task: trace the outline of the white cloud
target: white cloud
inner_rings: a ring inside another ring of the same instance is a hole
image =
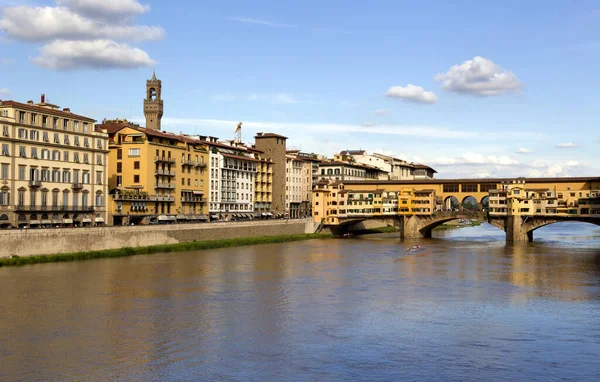
[[[32,61],[35,65],[46,68],[56,70],[83,69],[109,69],[114,68],[129,69],[154,65],[155,63],[143,50],[109,40],[81,41],[68,41],[61,40],[50,43],[41,48],[39,57],[33,58]]]
[[[235,21],[248,24],[253,24],[266,26],[271,27],[295,27],[295,25],[279,23],[276,23],[271,21],[252,18],[244,17],[230,17],[229,20]]]
[[[439,157],[433,160],[433,164],[441,166],[468,165],[485,165],[489,164],[505,166],[516,165],[520,163],[518,161],[507,156],[486,155],[475,153],[466,153],[459,157],[447,157],[445,156]]]
[[[555,146],[558,148],[575,148],[578,146],[575,144],[570,142],[568,143],[560,143]]]
[[[429,91],[425,91],[421,86],[416,86],[409,83],[406,87],[398,86],[391,86],[385,94],[387,97],[403,99],[407,101],[419,103],[424,103],[431,104],[437,102],[437,98],[435,94]]]
[[[122,24],[116,25],[104,23],[90,19],[64,7],[37,7],[19,6],[4,9],[3,16],[0,20],[0,28],[10,37],[31,42],[49,41],[58,39],[77,40],[111,39],[136,41],[145,40],[158,40],[164,36],[164,31],[161,27]]]
[[[503,69],[491,61],[482,57],[477,56],[470,60],[466,61],[459,65],[454,65],[448,72],[438,74],[433,78],[437,81],[441,81],[444,89],[455,92],[477,96],[498,96],[508,92],[515,92],[519,90],[521,86],[519,79],[511,72]]]
[[[380,116],[384,116],[388,114],[386,113],[388,113],[386,109],[377,109],[379,110],[375,110],[374,114]]]
[[[217,101],[230,102],[234,100],[234,96],[229,93],[222,93],[212,96],[212,100]]]
[[[369,121],[365,121],[364,123],[363,121],[363,127],[372,127],[377,126],[377,124],[373,122]]]
[[[247,101],[255,101],[268,103],[275,104],[294,104],[298,102],[293,95],[288,93],[277,93],[272,95],[256,94],[252,94],[248,96]]]
[[[0,96],[6,96],[11,94],[12,93],[8,90],[10,89],[4,88],[0,88]]]
[[[63,6],[73,10],[80,14],[93,18],[99,18],[104,19],[109,23],[111,19],[118,18],[123,18],[135,16],[143,14],[150,10],[150,6],[141,4],[136,0],[56,0],[56,2],[59,6]]]
[[[516,153],[522,154],[526,154],[533,153],[533,150],[522,147],[518,149],[517,148]]]

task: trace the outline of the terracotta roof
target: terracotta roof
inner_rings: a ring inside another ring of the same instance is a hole
[[[185,135],[177,134],[150,129],[145,128],[127,121],[109,121],[101,124],[96,124],[96,130],[106,130],[111,135],[116,133],[124,128],[130,128],[139,132],[146,135],[151,136],[169,139],[177,140],[177,141],[195,144],[206,144],[207,142],[197,140]]]
[[[40,106],[33,104],[26,104],[10,100],[0,101],[0,106],[10,106],[21,109],[37,112],[41,114],[47,114],[59,116],[64,117],[71,119],[80,119],[85,121],[93,123],[97,121],[88,117],[60,110],[48,108]]]
[[[221,155],[228,158],[232,158],[242,160],[256,162],[260,162],[257,159],[244,156],[241,156],[232,154],[228,154],[222,153]]]
[[[365,150],[344,150],[339,153],[341,155],[365,155]]]
[[[278,138],[287,139],[289,138],[278,134],[272,133],[260,133],[260,132],[256,134],[255,139],[264,138],[274,138],[272,137]]]
[[[326,162],[320,162],[319,167],[324,166],[322,167],[335,166],[347,166],[365,169],[381,171],[381,172],[385,172],[385,171],[373,166],[368,165],[360,163],[353,163],[338,161],[330,161]]]
[[[476,179],[472,178],[458,179],[434,179],[412,180],[347,180],[343,182],[348,185],[373,184],[381,185],[392,184],[404,185],[419,184],[480,184],[499,184],[503,182],[510,182],[514,180],[519,180],[528,183],[556,183],[579,182],[600,182],[600,177],[567,177],[563,178],[482,178]]]

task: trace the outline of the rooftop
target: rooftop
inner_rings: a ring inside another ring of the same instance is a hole
[[[254,138],[256,139],[265,138],[278,138],[287,139],[289,138],[278,134],[272,133],[266,133],[258,132]]]

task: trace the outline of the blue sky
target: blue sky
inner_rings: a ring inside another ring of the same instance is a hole
[[[42,92],[53,102],[97,119],[122,117],[143,121],[142,106],[146,82],[154,68],[163,85],[165,108],[163,130],[214,135],[226,140],[232,138],[236,122],[244,121],[243,138],[249,142],[256,131],[274,131],[289,136],[288,146],[329,155],[341,150],[362,148],[432,165],[442,177],[538,176],[599,175],[600,161],[596,153],[600,147],[598,77],[600,53],[600,4],[595,1],[505,1],[501,2],[463,1],[453,4],[443,1],[330,1],[274,2],[221,1],[217,2],[118,0],[84,0],[26,1],[0,0],[0,98],[22,101],[37,99]]]

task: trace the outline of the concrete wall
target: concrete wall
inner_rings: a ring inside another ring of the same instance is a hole
[[[9,230],[0,231],[0,257],[16,255],[21,256],[30,256],[110,249],[168,244],[174,244],[182,242],[200,241],[249,237],[269,236],[313,233],[316,227],[311,219],[286,220],[247,222],[184,224],[140,226],[106,227],[59,229],[43,229]]]

